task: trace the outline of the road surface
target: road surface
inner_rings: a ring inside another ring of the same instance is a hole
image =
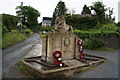
[[[118,53],[120,50],[119,48],[118,50],[112,51],[99,51],[85,50],[86,53],[93,54],[99,56],[106,57],[107,61],[106,62],[101,64],[97,66],[91,70],[85,71],[87,72],[83,72],[81,73],[76,75],[75,77],[78,78],[118,78]]]

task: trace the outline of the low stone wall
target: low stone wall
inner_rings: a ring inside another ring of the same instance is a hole
[[[105,46],[106,47],[116,49],[120,48],[120,43],[119,45],[120,41],[120,37],[117,36],[117,35],[112,34],[112,35],[107,36],[109,37],[100,37],[99,39],[103,41]]]

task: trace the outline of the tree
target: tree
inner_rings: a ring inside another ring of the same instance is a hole
[[[106,23],[113,23],[115,21],[115,17],[112,17],[113,13],[113,7],[111,10],[110,8],[109,6],[108,11],[108,15],[107,13],[105,19],[106,17]]]
[[[107,11],[107,7],[106,9],[105,6],[102,2],[98,1],[99,2],[94,2],[92,6],[91,5],[91,10],[94,10],[98,19],[100,23],[104,23],[105,21],[105,11]]]
[[[2,25],[7,27],[7,28],[10,32],[12,29],[16,29],[17,24],[18,22],[18,18],[16,16],[8,14],[2,14]]]
[[[88,6],[87,8],[87,5],[84,5],[83,10],[81,13],[82,14],[91,14],[91,12]]]
[[[97,28],[100,26],[97,26],[97,22],[98,22],[96,19],[96,17],[80,17],[73,15],[68,15],[64,18],[66,18],[66,23],[72,26],[73,26],[74,29],[86,30],[91,29]]]
[[[66,14],[67,10],[67,9],[64,2],[60,0],[57,5],[53,13],[52,22],[52,26],[55,22],[55,19],[60,16],[64,16]]]
[[[33,30],[37,25],[38,23],[37,19],[40,15],[40,13],[34,8],[30,6],[19,6],[16,8],[17,12],[16,10],[17,15],[19,18],[22,17],[22,24],[27,26],[29,28]]]

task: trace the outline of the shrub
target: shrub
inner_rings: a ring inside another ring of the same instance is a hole
[[[31,36],[33,33],[31,29],[26,29],[24,32],[28,35],[26,36]]]
[[[101,41],[97,39],[93,38],[89,39],[88,39],[83,42],[83,47],[86,49],[96,49],[100,47],[104,46],[104,43]]]
[[[42,31],[48,31],[46,32],[53,30],[53,27],[40,27],[39,30]]]
[[[40,34],[40,38],[44,38],[47,34],[47,33],[43,34]]]
[[[3,34],[8,32],[10,31],[6,28],[8,27],[2,26],[2,32]]]
[[[15,30],[11,30],[12,33],[17,33],[19,31]]]

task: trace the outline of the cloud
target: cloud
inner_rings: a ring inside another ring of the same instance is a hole
[[[38,10],[41,14],[41,17],[39,19],[39,23],[42,19],[42,17],[52,17],[53,12],[59,0],[1,0],[0,5],[0,14],[3,13],[9,14],[16,15],[16,9],[15,11],[16,6],[19,6],[21,2],[24,2],[24,5],[28,5],[29,7],[29,5],[33,7]],[[78,15],[79,14],[80,14],[84,5],[85,4],[89,6],[92,5],[93,1],[94,2],[99,0],[61,0],[65,2],[67,8],[70,9],[74,9]],[[118,5],[117,5],[119,0],[102,0],[103,2],[106,6],[107,7],[115,8],[114,9],[114,16],[116,16],[116,23],[118,20]]]

